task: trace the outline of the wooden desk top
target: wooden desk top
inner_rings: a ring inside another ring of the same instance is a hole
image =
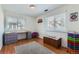
[[[24,31],[22,32],[5,32],[5,34],[9,34],[13,33],[22,34],[29,32],[32,32],[30,31]]]

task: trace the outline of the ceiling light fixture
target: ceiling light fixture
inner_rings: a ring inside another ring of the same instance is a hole
[[[35,8],[35,5],[32,4],[28,6],[31,8]]]

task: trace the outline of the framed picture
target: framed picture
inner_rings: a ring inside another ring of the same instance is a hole
[[[39,20],[38,18],[38,23],[42,23],[43,22],[41,17]]]
[[[78,21],[78,12],[74,12],[70,14],[70,20],[71,22],[76,21]]]

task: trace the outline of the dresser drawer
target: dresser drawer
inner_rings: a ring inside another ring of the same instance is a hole
[[[11,33],[7,34],[4,34],[4,41],[3,39],[4,43],[5,44],[7,44],[11,43],[16,42],[17,38],[17,34],[15,33]]]

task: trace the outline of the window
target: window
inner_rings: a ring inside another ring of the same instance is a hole
[[[24,19],[20,17],[19,18],[17,17],[10,16],[6,16],[5,21],[5,31],[13,31],[17,30],[24,29],[25,23],[25,19]]]
[[[54,16],[50,17],[49,16],[47,23],[48,21],[48,25],[49,29],[54,29],[54,25],[53,27],[54,23]]]
[[[5,21],[5,30],[12,30],[17,29],[17,18],[15,17],[10,16],[6,16]]]
[[[45,19],[46,21],[45,26],[48,31],[66,31],[66,25],[65,21],[66,23],[65,14],[66,13],[62,14],[61,14],[53,16],[46,18]]]

